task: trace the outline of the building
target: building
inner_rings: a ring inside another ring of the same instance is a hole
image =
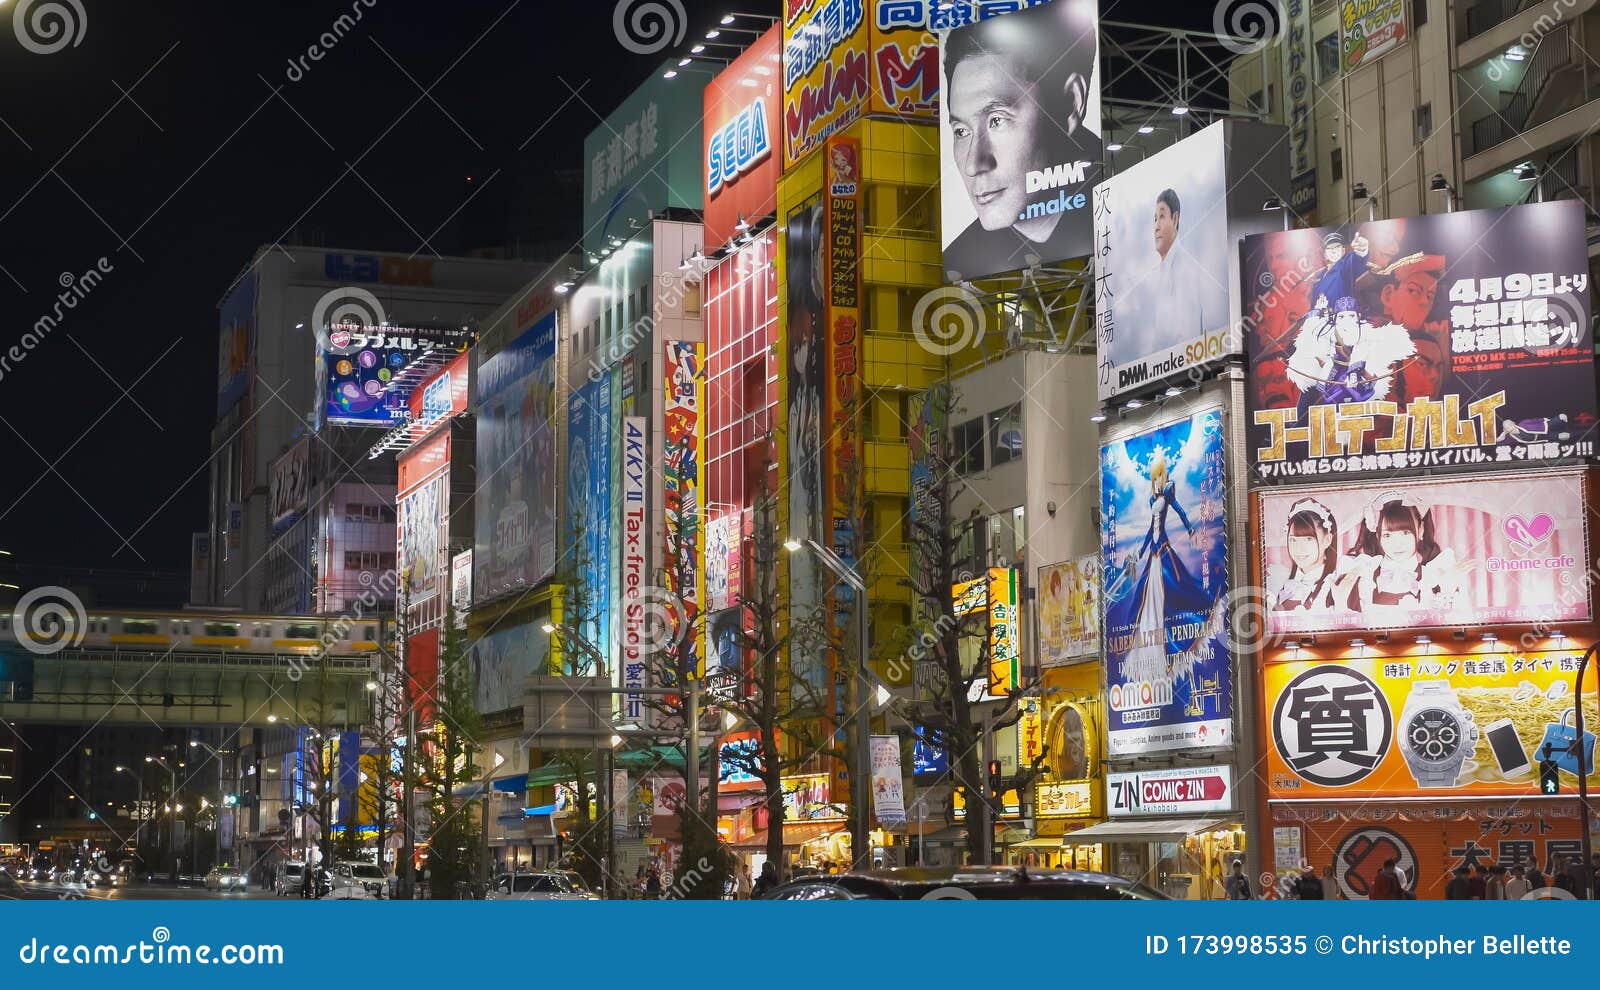
[[[399,408],[381,389],[367,394],[367,382],[392,375],[418,347],[417,331],[465,333],[531,275],[534,266],[523,262],[405,256],[348,250],[271,246],[261,248],[221,302],[217,418],[212,440],[210,518],[203,574],[196,582],[206,593],[193,604],[223,606],[261,613],[339,612],[361,593],[360,574],[382,574],[394,551],[392,466],[366,462],[373,427],[391,425],[387,414]],[[385,364],[337,380],[337,370],[326,364],[328,325],[381,326],[412,331],[383,354]],[[347,384],[362,389],[361,413],[339,408],[336,393]],[[294,481],[272,506],[273,465],[287,457],[284,474]]]

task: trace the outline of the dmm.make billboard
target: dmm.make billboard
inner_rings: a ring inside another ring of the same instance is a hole
[[[479,492],[475,518],[474,600],[479,601],[535,584],[554,572],[555,562],[555,355],[556,315],[549,312],[496,354],[485,360],[478,369],[477,470]]]
[[[1563,789],[1574,789],[1580,764],[1589,771],[1589,788],[1600,785],[1594,774],[1596,699],[1595,667],[1590,666],[1583,685],[1585,728],[1581,741],[1576,737],[1574,683],[1580,655],[1575,652],[1525,652],[1493,648],[1474,653],[1421,653],[1377,659],[1315,660],[1267,664],[1264,673],[1264,701],[1269,714],[1266,768],[1269,795],[1274,798],[1471,797],[1535,796],[1541,792],[1539,765],[1549,742]]]
[[[582,245],[592,253],[607,245],[610,235],[627,240],[634,228],[632,220],[644,225],[652,212],[677,207],[699,210],[702,206],[702,88],[691,73],[664,79],[665,64],[622,102],[584,141],[585,168]]]
[[[576,557],[571,561],[583,587],[567,589],[568,618],[582,624],[581,633],[610,665],[610,603],[613,504],[611,494],[612,430],[611,371],[605,371],[586,382],[568,398],[568,463],[567,487],[568,523]]]
[[[1226,496],[1221,411],[1215,408],[1101,446],[1103,580],[1109,754],[1116,755],[1227,745],[1232,743],[1232,688],[1225,611],[1227,597],[1225,500]]]
[[[1058,0],[1009,16],[968,20],[944,36],[943,71],[946,84],[940,103],[942,265],[951,280],[977,278],[1087,255],[1093,246],[1092,191],[1103,169],[1098,68],[1098,10],[1095,0]],[[1001,5],[990,5],[984,13],[992,15]]]
[[[1590,614],[1584,474],[1577,472],[1545,473],[1454,480],[1394,479],[1357,486],[1278,489],[1261,493],[1261,559],[1270,634],[1588,621]]]
[[[1249,363],[1250,447],[1262,477],[1289,478],[1458,466],[1508,466],[1593,456],[1597,402],[1584,207],[1578,201],[1561,201],[1248,236],[1241,246],[1240,286]]]
[[[707,245],[723,244],[736,235],[739,219],[753,223],[775,212],[777,180],[782,159],[776,148],[782,109],[782,31],[775,25],[759,38],[704,88],[704,238]]]

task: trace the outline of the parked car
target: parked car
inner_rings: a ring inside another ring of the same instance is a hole
[[[249,877],[245,872],[229,864],[224,864],[215,867],[208,872],[204,879],[204,887],[208,890],[225,891],[230,890],[247,891],[249,887]]]
[[[528,873],[502,874],[495,880],[485,899],[496,900],[599,900],[598,895],[586,889],[578,889],[562,872],[532,872]]]
[[[865,872],[801,877],[782,883],[762,897],[769,900],[1099,900],[1139,901],[1168,899],[1164,895],[1137,882],[1118,876],[1085,871],[1027,869],[1020,867],[981,867],[941,868],[906,867]]]
[[[299,896],[302,892],[306,871],[305,863],[298,861],[283,861],[278,866],[274,882],[274,891],[279,896]]]
[[[360,888],[372,897],[380,899],[390,894],[389,878],[381,868],[371,863],[363,862],[343,861],[335,864],[330,876],[331,890],[336,891],[349,888]]]

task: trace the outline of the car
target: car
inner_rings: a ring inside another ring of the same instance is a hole
[[[211,869],[204,878],[204,886],[206,890],[225,891],[231,890],[242,891],[247,891],[249,887],[249,877],[245,872],[229,864],[222,864]]]
[[[490,900],[600,900],[599,896],[585,888],[577,888],[563,872],[548,871],[544,872],[509,873],[498,876],[485,897]]]
[[[762,896],[766,900],[1105,900],[1138,901],[1168,899],[1165,895],[1128,878],[1088,871],[1027,869],[1022,867],[975,867],[945,868],[903,867],[865,872],[801,877],[784,882]]]
[[[18,879],[29,880],[35,882],[52,882],[55,878],[55,865],[53,857],[47,854],[36,854],[27,868]]]
[[[302,892],[305,876],[306,868],[304,863],[299,861],[283,861],[278,866],[275,876],[273,890],[279,896],[299,896]]]
[[[390,893],[390,885],[389,878],[381,868],[371,863],[355,861],[342,861],[335,864],[330,877],[331,891],[337,891],[342,889],[357,888],[361,889],[374,898],[381,899]]]

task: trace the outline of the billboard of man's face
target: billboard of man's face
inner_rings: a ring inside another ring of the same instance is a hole
[[[958,278],[976,278],[1089,254],[1093,243],[1091,195],[1102,166],[1099,95],[1097,86],[1098,10],[1094,0],[1057,0],[1028,10],[988,16],[949,32],[941,44],[941,209],[944,269]]]

